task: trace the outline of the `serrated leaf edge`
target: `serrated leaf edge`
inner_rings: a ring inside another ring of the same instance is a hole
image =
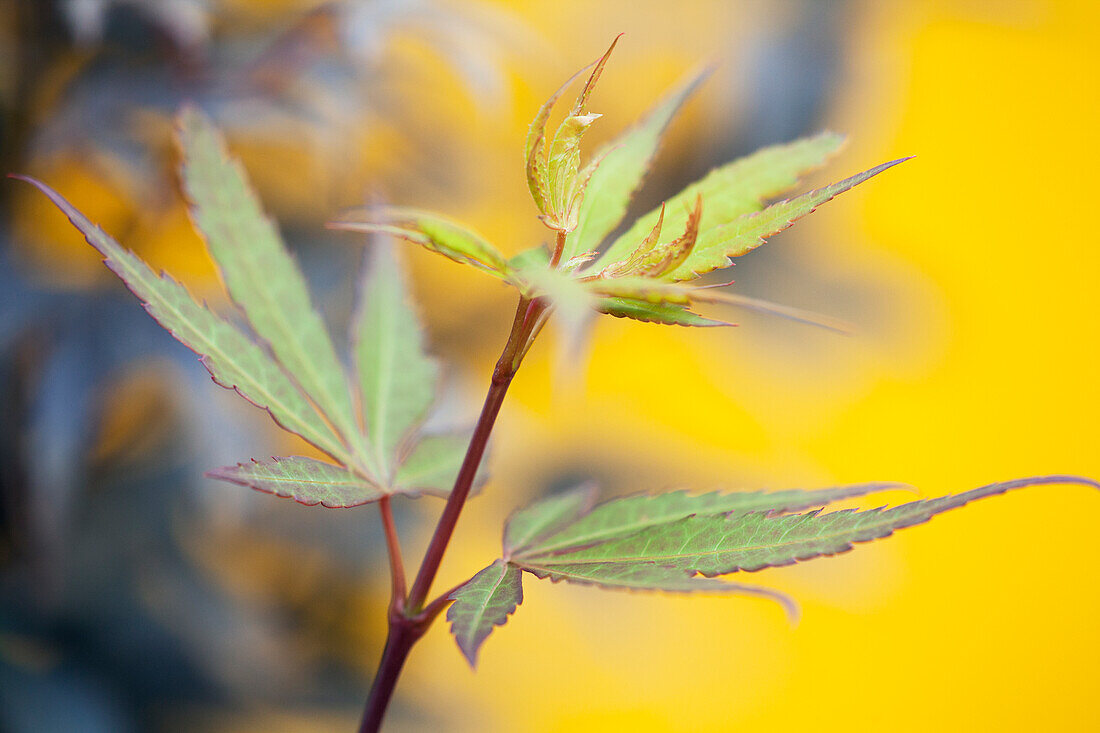
[[[453,613],[454,605],[448,608],[446,619],[451,623],[451,633],[471,668],[476,668],[480,647],[496,627],[504,626],[523,602],[522,572],[520,568],[504,560],[497,560],[473,576],[467,581],[450,592],[448,599],[454,601],[458,600],[456,595],[479,575],[500,563],[501,571],[493,590],[499,589],[511,570],[518,573],[518,580],[517,597],[510,611],[508,611],[503,620],[494,620],[491,626],[482,639],[474,641],[465,640],[455,631],[456,625]]]

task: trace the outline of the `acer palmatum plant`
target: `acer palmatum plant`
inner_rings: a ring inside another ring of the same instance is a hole
[[[376,503],[385,529],[392,581],[388,637],[361,723],[362,732],[379,729],[406,656],[444,610],[457,644],[472,666],[485,639],[521,604],[523,572],[545,579],[618,589],[747,594],[773,598],[794,614],[794,603],[775,591],[717,578],[838,553],[972,501],[1020,487],[1056,483],[1099,484],[1086,478],[1055,475],[990,484],[970,491],[890,508],[822,512],[831,502],[900,486],[883,482],[810,491],[638,494],[599,503],[591,486],[563,492],[514,513],[504,528],[501,556],[455,588],[431,597],[433,581],[464,505],[479,478],[483,454],[509,385],[546,321],[553,315],[575,330],[594,312],[659,324],[701,327],[730,325],[693,311],[696,303],[725,303],[834,328],[826,318],[693,283],[702,275],[722,268],[842,192],[903,161],[891,161],[822,188],[768,206],[765,202],[794,187],[802,174],[818,167],[841,146],[842,137],[828,133],[768,148],[714,170],[638,220],[611,242],[603,242],[619,225],[658,148],[664,128],[703,75],[688,79],[582,166],[579,144],[599,115],[587,111],[590,96],[614,44],[605,54],[570,80],[541,107],[529,129],[526,145],[526,178],[540,218],[554,234],[553,245],[532,247],[509,259],[470,229],[437,215],[407,208],[377,207],[347,214],[331,228],[391,235],[474,267],[518,290],[516,314],[473,433],[426,434],[420,429],[434,402],[439,368],[426,352],[415,311],[409,302],[393,246],[374,244],[351,330],[353,373],[350,380],[293,260],[210,121],[198,109],[185,108],[177,119],[182,181],[195,223],[220,269],[230,297],[243,311],[255,335],[250,335],[196,300],[167,273],[156,274],[48,186],[26,177],[60,208],[160,324],[199,355],[215,381],[268,412],[277,423],[330,457],[331,462],[296,456],[250,461],[210,471],[207,475],[310,505],[340,508]],[[436,494],[446,502],[419,568],[409,585],[390,505],[394,496]],[[576,100],[551,137],[546,126],[557,99],[587,70],[588,75]]]

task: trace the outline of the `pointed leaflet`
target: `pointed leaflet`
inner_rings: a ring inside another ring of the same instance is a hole
[[[692,300],[699,302],[721,303],[768,315],[775,316],[796,322],[827,329],[841,334],[851,334],[854,328],[845,321],[810,311],[730,292],[713,291],[708,288],[696,288],[691,291]]]
[[[697,494],[681,491],[659,494],[638,494],[610,500],[601,504],[550,536],[546,536],[525,554],[541,554],[563,551],[647,530],[694,515],[723,515],[732,512],[781,512],[794,511],[887,490],[905,488],[903,484],[879,482],[815,490],[794,489],[774,492],[716,492]]]
[[[764,200],[778,195],[796,185],[800,176],[822,165],[843,143],[843,136],[826,132],[816,136],[766,148],[714,170],[667,201],[668,215],[665,225],[672,231],[682,231],[686,224],[687,212],[698,194],[703,197],[705,210],[700,227],[704,234],[711,228],[725,224],[745,214],[761,210]],[[651,229],[657,218],[659,209],[655,209],[636,220],[629,230],[615,240],[592,269],[597,270],[627,257]]]
[[[780,603],[793,621],[799,613],[796,604],[784,594],[761,587],[693,577],[675,568],[657,566],[643,567],[607,567],[585,566],[577,572],[564,572],[559,569],[547,573],[536,567],[519,566],[501,559],[484,569],[450,594],[449,598],[455,601],[448,610],[447,617],[457,643],[471,666],[475,666],[480,647],[496,626],[502,626],[523,601],[521,569],[540,577],[618,590],[729,593],[761,597]]]
[[[614,500],[589,511],[596,494],[593,487],[585,486],[552,496],[513,514],[507,522],[504,537],[504,556],[515,565],[541,578],[622,590],[686,592],[717,592],[753,595],[778,601],[792,618],[797,615],[797,607],[788,597],[769,589],[692,577],[692,573],[671,565],[616,566],[609,563],[569,567],[540,563],[537,557],[546,552],[554,538],[570,534],[573,527],[580,527],[577,537],[615,537],[600,520],[602,507],[620,507],[622,511],[612,512],[625,520],[630,532],[658,524],[670,516],[682,517],[687,510],[720,510],[733,503],[728,497],[738,497],[743,505],[760,505],[762,493],[736,495],[710,494],[700,497],[681,492],[660,496],[641,495]],[[869,485],[828,492],[781,492],[773,495],[770,504],[780,506],[802,502],[823,503],[833,497],[856,495],[858,489],[873,490]],[[795,496],[818,493],[815,501]],[[585,523],[593,513],[597,514],[597,523]]]
[[[526,175],[530,192],[538,210],[544,214],[548,212],[548,193],[546,157],[544,152],[546,140],[546,125],[554,105],[567,88],[582,74],[594,65],[595,61],[572,75],[541,107],[529,126],[525,146]]]
[[[479,648],[495,626],[502,626],[523,600],[521,570],[502,560],[497,560],[451,593],[450,598],[455,601],[448,610],[447,619],[451,624],[451,631],[459,647],[472,667],[476,665]]]
[[[606,63],[623,34],[621,33],[614,38],[612,43],[607,50],[594,64],[593,69],[574,105],[570,113],[573,116],[583,114],[587,108],[587,101],[600,77]]]
[[[546,498],[525,509],[517,511],[508,519],[504,534],[504,558],[495,562],[450,595],[456,601],[447,612],[457,642],[471,664],[475,664],[478,649],[494,628],[503,624],[522,600],[520,567],[540,577],[624,590],[661,590],[683,592],[733,592],[760,596],[779,601],[793,618],[798,611],[788,597],[767,589],[693,577],[678,568],[661,566],[637,567],[582,567],[577,572],[547,571],[535,565],[510,563],[509,558],[539,544],[542,538],[590,511],[595,495],[595,486],[585,485]]]
[[[569,234],[563,256],[566,260],[579,253],[596,249],[601,242],[621,221],[626,212],[632,197],[641,184],[653,160],[663,133],[672,117],[709,72],[708,70],[697,74],[678,86],[631,128],[621,134],[595,155],[603,160],[592,174],[580,206],[576,229]]]
[[[550,228],[565,231],[572,229],[576,224],[580,141],[587,129],[600,115],[586,113],[587,101],[621,35],[620,33],[600,58],[570,78],[540,109],[529,128],[526,147],[526,167],[529,187],[536,204],[542,214],[541,218]],[[589,67],[592,71],[569,114],[558,127],[551,145],[547,149],[545,127],[553,106],[566,87]]]
[[[656,303],[619,297],[601,299],[596,307],[600,312],[617,317],[659,324],[698,327],[710,327],[731,326],[735,324],[704,317],[689,310],[684,306],[665,303]]]
[[[15,176],[39,188],[69,219],[84,235],[88,242],[102,254],[107,265],[144,304],[147,311],[177,339],[200,355],[204,364],[218,384],[235,390],[252,403],[268,411],[280,426],[297,434],[341,462],[350,462],[351,458],[331,429],[321,418],[298,388],[276,363],[241,331],[195,301],[183,286],[166,274],[158,276],[139,258],[124,248],[93,224],[61,196],[43,183],[27,177]]]
[[[709,229],[702,233],[690,255],[669,277],[673,280],[688,280],[716,269],[724,268],[730,264],[730,258],[742,255],[763,244],[766,238],[789,227],[798,219],[812,212],[820,205],[874,176],[908,159],[904,158],[885,163],[836,183],[772,205],[757,213],[747,214],[726,225]]]
[[[182,183],[191,205],[192,217],[220,269],[231,297],[244,311],[256,333],[270,344],[273,353],[342,436],[347,445],[357,446],[359,436],[346,377],[324,323],[311,302],[305,281],[272,222],[263,212],[250,187],[240,163],[230,158],[223,139],[212,123],[198,108],[184,108],[177,120],[180,147],[183,155]]]
[[[564,564],[540,565],[540,560],[523,558],[513,561],[514,565],[542,579],[584,585],[592,585],[611,590],[720,593],[755,596],[778,602],[793,622],[799,615],[797,604],[788,596],[780,592],[759,586],[722,581],[698,577],[675,566],[650,563],[629,565],[613,563]]]
[[[660,278],[673,271],[682,263],[689,258],[698,238],[700,221],[702,213],[702,201],[701,196],[697,196],[694,207],[689,214],[683,234],[671,242],[657,246],[644,256],[639,258],[636,267],[636,272],[640,275],[654,279]]]
[[[309,506],[320,505],[330,508],[343,508],[357,506],[376,501],[388,494],[383,489],[346,468],[299,456],[274,458],[270,461],[255,461],[220,468],[206,472],[207,477],[223,480],[282,497],[291,498],[299,503]]]
[[[393,475],[395,453],[401,441],[425,416],[434,400],[439,368],[424,352],[420,324],[406,297],[403,279],[392,244],[388,241],[379,241],[371,249],[370,267],[361,287],[360,302],[353,325],[352,341],[359,381],[363,417],[372,450],[372,461],[382,481],[388,485]]]
[[[664,255],[661,260],[645,273],[651,277],[663,277],[674,270],[689,257],[697,241],[702,214],[702,198],[700,194],[696,198],[694,206],[688,214],[688,218],[684,232],[680,237],[664,247]]]
[[[574,195],[577,191],[580,159],[580,143],[585,133],[601,115],[592,113],[567,117],[559,127],[550,148],[547,163],[547,176],[550,194],[549,213],[541,219],[551,228],[567,231],[575,227],[576,209]]]
[[[896,530],[922,523],[939,513],[962,506],[972,501],[1030,485],[1061,483],[1076,483],[1100,488],[1100,484],[1085,478],[1069,476],[1047,476],[992,484],[959,494],[905,504],[894,508],[864,511],[846,510],[825,514],[818,512],[776,516],[770,513],[697,514],[608,540],[554,551],[531,550],[532,555],[514,560],[521,565],[530,564],[547,572],[573,573],[586,566],[637,567],[642,574],[651,565],[665,565],[710,577],[742,570],[753,571],[847,551],[854,544],[888,536]]]
[[[328,508],[347,508],[369,503],[393,494],[415,496],[425,493],[444,496],[449,493],[464,455],[469,435],[456,433],[428,437],[419,442],[397,471],[392,486],[383,487],[347,468],[304,457],[274,458],[270,461],[253,461],[208,471],[206,476],[237,484],[282,497],[287,497],[308,506],[321,505]],[[485,478],[480,472],[475,481],[482,482]]]
[[[686,285],[667,283],[643,277],[629,276],[608,279],[600,278],[583,283],[589,290],[603,296],[653,303],[667,303],[679,305],[688,305],[692,300],[692,295],[698,290]]]
[[[444,497],[450,493],[465,456],[470,439],[469,431],[424,436],[402,461],[394,476],[393,483],[395,491],[407,494],[425,493]],[[475,491],[487,478],[487,461],[482,460],[474,480]]]
[[[657,244],[662,231],[666,206],[662,204],[657,220],[652,230],[631,254],[624,260],[610,264],[599,273],[599,278],[620,278],[635,272],[640,264],[652,251]]]
[[[531,506],[515,512],[507,521],[503,539],[504,553],[506,557],[523,550],[542,537],[590,510],[595,500],[596,490],[594,484],[587,484],[545,498]]]
[[[723,304],[746,309],[846,334],[851,332],[851,326],[843,321],[813,312],[739,294],[706,287],[692,287],[684,284],[670,283],[637,277],[625,277],[610,279],[597,279],[584,283],[589,289],[601,295],[638,303],[643,307],[654,305],[662,306],[668,304],[683,306],[697,302]]]
[[[357,232],[388,234],[417,244],[462,264],[470,264],[499,278],[508,280],[512,272],[507,261],[494,246],[478,234],[460,224],[440,215],[409,208],[395,207],[375,207],[364,211],[348,212],[345,219],[327,224],[327,228]]]

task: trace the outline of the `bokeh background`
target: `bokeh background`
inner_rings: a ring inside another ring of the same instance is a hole
[[[851,135],[846,151],[811,182],[824,183],[906,154],[917,158],[844,196],[736,264],[738,291],[841,317],[857,325],[851,338],[739,313],[737,330],[688,331],[603,318],[595,327],[586,364],[562,372],[551,337],[536,345],[505,406],[490,460],[493,480],[465,513],[438,587],[464,579],[497,556],[501,523],[511,510],[545,493],[594,477],[608,494],[670,488],[777,488],[898,479],[935,496],[1006,478],[1059,471],[1099,476],[1100,256],[1094,226],[1100,164],[1100,5],[1089,1],[465,2],[434,0],[2,0],[0,10],[2,169],[41,176],[132,249],[224,309],[217,277],[188,221],[175,180],[170,115],[182,100],[195,100],[219,120],[294,249],[337,335],[345,328],[362,242],[321,229],[336,210],[379,196],[464,218],[510,253],[547,238],[526,195],[520,153],[527,121],[560,81],[625,32],[593,101],[596,143],[628,123],[681,74],[712,59],[720,66],[675,124],[637,208],[642,212],[713,166],[758,147],[830,127]],[[304,448],[211,381],[192,354],[158,329],[57,212],[22,183],[0,182],[0,731],[323,731],[352,729],[381,647],[388,584],[376,511],[309,509],[202,478],[205,468]],[[990,500],[841,556],[750,577],[796,596],[804,610],[797,628],[773,605],[753,599],[620,594],[527,581],[524,606],[486,645],[477,674],[468,670],[441,623],[413,653],[390,717],[392,731],[1100,730],[1100,595],[1095,562],[1100,496],[1077,487],[1045,487]],[[424,252],[407,252],[433,349],[450,364],[441,421],[472,422],[511,313],[511,294],[491,280]],[[441,504],[426,498],[398,507],[409,557],[417,556]]]

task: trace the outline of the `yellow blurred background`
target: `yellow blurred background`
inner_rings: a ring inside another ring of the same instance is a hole
[[[546,238],[524,186],[520,151],[528,120],[561,79],[599,54],[617,32],[626,32],[592,102],[603,140],[629,122],[681,74],[709,60],[721,65],[674,125],[642,200],[648,205],[751,145],[828,127],[849,134],[849,146],[810,183],[825,183],[906,154],[917,158],[841,197],[748,257],[731,271],[739,291],[846,318],[857,326],[850,338],[738,313],[738,329],[695,331],[601,318],[584,367],[560,373],[552,333],[534,348],[505,405],[490,458],[493,480],[467,508],[437,585],[446,588],[497,558],[501,523],[509,512],[549,489],[594,476],[608,493],[687,487],[701,490],[812,487],[877,480],[907,481],[929,497],[1028,474],[1073,473],[1098,477],[1100,243],[1090,227],[1100,165],[1100,6],[1093,2],[588,2],[442,3],[469,28],[404,18],[372,41],[362,109],[258,64],[248,72],[310,113],[257,126],[228,81],[210,99],[271,210],[294,235],[323,242],[298,250],[304,262],[321,247],[353,249],[357,244],[319,232],[326,217],[375,193],[464,219],[510,253]],[[1096,730],[1100,605],[1093,560],[1100,496],[1077,487],[1042,487],[991,499],[847,554],[750,576],[801,601],[802,621],[792,628],[777,605],[739,598],[619,594],[526,580],[524,604],[484,646],[479,670],[471,674],[442,623],[415,649],[398,689],[391,729],[477,731]],[[350,730],[379,652],[387,581],[381,559],[362,569],[308,533],[378,531],[372,510],[324,511],[213,486],[194,475],[202,518],[168,524],[197,576],[267,619],[257,630],[283,642],[272,663],[297,665],[286,689],[337,666],[351,677],[329,696],[257,698],[218,663],[200,664],[231,693],[181,702],[153,697],[158,713],[135,723],[144,730]],[[92,144],[47,145],[34,136],[12,161],[46,180],[125,243],[215,301],[219,286],[174,188],[142,184],[130,159]],[[488,279],[424,252],[408,254],[434,349],[452,362],[450,411],[471,419],[506,331],[511,295]],[[6,191],[17,276],[52,294],[114,291],[112,277],[62,218],[28,190]],[[110,377],[96,421],[94,455],[127,465],[126,449],[144,435],[150,452],[174,450],[174,439],[149,439],[150,400],[179,405],[186,360],[134,366]],[[206,41],[253,32],[274,39],[317,2],[203,2]],[[93,45],[61,53],[17,102],[31,132],[43,127],[73,77],[97,61]],[[159,182],[173,161],[165,112],[144,101],[124,117]],[[303,450],[236,406],[225,408],[262,454]],[[415,558],[441,505],[426,498],[406,508],[407,556]],[[173,590],[142,575],[139,594],[171,631]],[[0,627],[0,657],[18,665],[33,635]],[[304,22],[323,48],[346,41],[315,16]],[[199,469],[219,465],[192,447]],[[179,634],[195,655],[198,638]]]

